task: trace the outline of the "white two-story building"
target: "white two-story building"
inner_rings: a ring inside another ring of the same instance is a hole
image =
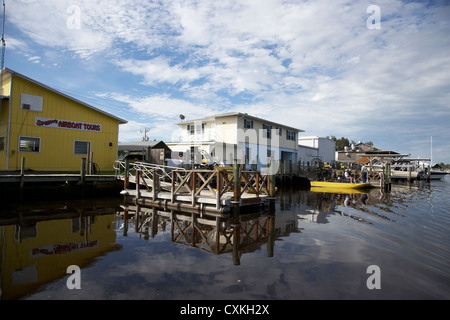
[[[335,154],[336,142],[327,137],[309,136],[307,137],[299,137],[298,141],[299,145],[299,160],[303,166],[307,164],[314,165],[319,162],[323,162],[330,163],[335,160]]]
[[[195,164],[199,164],[205,161],[225,165],[231,165],[235,159],[240,164],[244,164],[247,169],[261,170],[272,160],[292,161],[296,165],[298,157],[298,133],[302,130],[246,114],[235,112],[214,115],[200,119],[188,121],[177,122],[181,129],[180,141],[166,144],[171,148],[173,158],[177,157]]]

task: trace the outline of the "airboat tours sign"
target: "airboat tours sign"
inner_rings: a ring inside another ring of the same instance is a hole
[[[74,121],[62,120],[50,118],[36,117],[35,120],[35,125],[39,127],[44,127],[57,128],[77,130],[95,132],[101,132],[101,124],[96,124]]]

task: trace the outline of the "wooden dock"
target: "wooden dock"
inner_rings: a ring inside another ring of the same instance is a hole
[[[102,175],[92,174],[87,170],[86,161],[84,157],[81,162],[80,172],[66,172],[44,171],[25,171],[25,158],[21,158],[21,167],[20,171],[0,171],[0,184],[4,185],[11,184],[19,184],[21,190],[24,188],[25,184],[34,184],[57,183],[70,183],[79,185],[116,182],[117,179],[116,175]]]
[[[242,207],[268,204],[275,194],[275,183],[274,175],[264,175],[257,171],[242,171],[236,164],[232,170],[226,169],[204,170],[200,169],[188,170],[139,162],[132,163],[116,161],[115,166],[117,178],[124,181],[124,187],[122,194],[131,199],[137,205],[157,208],[161,210],[174,210],[203,215],[224,216]],[[134,188],[130,188],[130,183],[134,184]]]

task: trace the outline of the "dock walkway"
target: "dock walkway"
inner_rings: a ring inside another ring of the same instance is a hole
[[[257,171],[248,171],[240,170],[236,164],[232,171],[228,168],[211,170],[196,169],[192,170],[149,164],[141,162],[130,162],[115,161],[116,178],[124,181],[124,188],[122,193],[137,205],[153,207],[165,210],[173,210],[218,216],[226,215],[231,212],[232,208],[264,204],[273,197],[275,188],[274,176],[264,175]],[[134,184],[135,188],[130,188],[130,183]]]

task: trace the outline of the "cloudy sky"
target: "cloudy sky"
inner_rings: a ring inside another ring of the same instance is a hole
[[[450,162],[450,3],[446,1],[415,1],[265,0],[114,0],[6,0],[6,20],[5,33],[6,47],[5,66],[127,120],[128,124],[121,126],[119,140],[123,142],[140,140],[146,127],[151,139],[173,141],[180,113],[188,119],[194,119],[218,113],[239,111],[305,130],[304,135],[345,137],[355,141],[371,141],[379,148],[407,153],[414,157],[430,157],[431,137],[433,148],[433,162]]]

